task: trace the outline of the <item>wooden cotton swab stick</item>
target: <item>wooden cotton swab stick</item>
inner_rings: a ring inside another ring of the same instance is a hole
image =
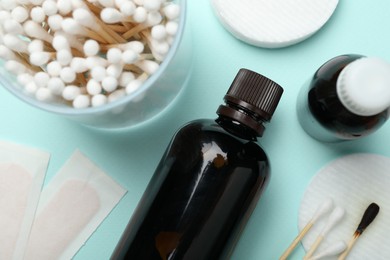
[[[359,237],[361,236],[364,231],[371,223],[376,217],[380,209],[380,207],[375,203],[371,203],[368,207],[364,213],[360,223],[359,224],[355,232],[354,233],[352,238],[348,244],[347,249],[339,256],[338,260],[344,260],[349,253]]]
[[[303,259],[306,260],[310,258],[323,240],[327,233],[341,220],[344,215],[345,211],[344,209],[340,207],[336,207],[331,214],[328,219],[320,234],[319,234],[317,238]]]
[[[319,206],[313,215],[311,219],[302,230],[285,251],[279,259],[279,260],[283,260],[287,259],[289,255],[290,255],[297,245],[312,227],[317,220],[322,216],[328,212],[333,206],[333,200],[329,198],[328,198]]]

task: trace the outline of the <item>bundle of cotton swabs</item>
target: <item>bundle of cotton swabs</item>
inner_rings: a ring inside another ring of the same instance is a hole
[[[76,108],[82,108],[100,106],[136,91],[148,77],[158,69],[173,42],[177,30],[180,11],[179,5],[169,0],[0,0],[0,58],[4,60],[5,69],[15,75],[26,93],[34,96],[41,101],[64,101]]]

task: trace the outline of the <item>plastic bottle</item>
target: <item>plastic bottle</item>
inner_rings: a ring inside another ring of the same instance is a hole
[[[224,99],[226,104],[220,106],[216,112],[219,116],[216,120],[206,119],[196,120],[185,125],[174,135],[153,176],[142,198],[110,259],[192,259],[196,260],[225,258],[229,256],[236,241],[259,197],[268,182],[270,173],[269,162],[263,149],[256,143],[257,137],[262,136],[264,129],[263,123],[269,121],[280,99],[283,89],[273,81],[254,72],[241,68]]]
[[[382,126],[389,117],[390,97],[390,64],[381,59],[373,57],[367,57],[360,55],[350,54],[348,55],[340,55],[324,63],[315,73],[310,82],[301,89],[297,102],[297,112],[299,121],[303,129],[314,138],[320,141],[329,142],[336,142],[346,140],[353,140],[370,134]]]

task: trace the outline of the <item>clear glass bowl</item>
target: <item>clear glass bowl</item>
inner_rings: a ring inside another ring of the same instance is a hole
[[[81,123],[88,126],[106,129],[127,129],[140,124],[154,117],[163,111],[178,95],[181,89],[186,86],[191,72],[192,58],[190,33],[186,24],[187,4],[186,0],[174,1],[179,4],[181,9],[178,30],[173,43],[169,51],[157,71],[146,80],[138,90],[113,102],[104,105],[99,107],[90,107],[81,109],[77,109],[65,104],[41,102],[31,96],[25,94],[22,89],[18,84],[15,76],[7,72],[4,68],[4,61],[0,59],[0,84],[21,100],[35,107],[64,117]]]

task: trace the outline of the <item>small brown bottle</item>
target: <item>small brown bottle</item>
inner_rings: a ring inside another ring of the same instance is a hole
[[[266,154],[256,142],[258,137],[262,136],[264,129],[263,123],[268,122],[275,110],[283,91],[281,87],[269,79],[249,70],[241,69],[237,75],[224,99],[226,104],[220,106],[217,111],[218,116],[216,120],[204,119],[191,122],[180,128],[171,141],[154,174],[142,198],[110,259],[165,259],[174,260],[183,259],[192,260],[213,259],[226,259],[231,253],[237,239],[256,203],[269,180],[270,168]]]
[[[320,141],[329,142],[333,142],[356,139],[372,133],[382,126],[389,117],[390,97],[390,64],[378,58],[351,54],[347,55],[340,55],[324,63],[315,73],[309,84],[304,86],[301,90],[297,102],[297,112],[299,121],[303,129],[314,138]]]

